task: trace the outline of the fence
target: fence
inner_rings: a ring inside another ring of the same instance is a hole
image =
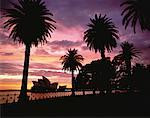
[[[71,92],[56,92],[42,93],[34,93],[28,92],[29,99],[30,101],[33,100],[38,100],[47,99],[61,97],[70,96],[71,94]],[[19,96],[19,91],[17,95],[16,93],[14,94],[13,94],[9,93],[11,94],[0,95],[0,104],[10,103],[17,102],[18,102]],[[81,95],[83,95],[83,92],[81,91],[76,91],[75,94],[76,96]],[[93,92],[91,91],[85,91],[85,95],[93,94]],[[99,94],[99,91],[96,91],[96,94]]]

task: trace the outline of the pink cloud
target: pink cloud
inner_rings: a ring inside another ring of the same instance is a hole
[[[120,2],[121,0],[115,3],[111,0],[110,1],[102,0],[94,0],[96,1],[88,0],[70,0],[61,2],[58,0],[52,1],[46,0],[47,5],[54,15],[54,19],[56,20],[56,30],[52,34],[52,38],[48,37],[48,43],[44,45],[39,45],[38,48],[32,47],[31,52],[30,60],[29,79],[29,83],[32,84],[31,80],[36,79],[44,75],[53,81],[57,81],[63,84],[68,83],[66,84],[71,84],[71,75],[62,71],[59,71],[63,68],[59,59],[62,55],[66,54],[68,48],[74,48],[78,49],[78,53],[82,55],[85,59],[83,63],[84,64],[90,63],[92,60],[96,60],[101,58],[99,53],[94,54],[94,51],[90,51],[83,40],[84,31],[87,29],[87,25],[90,21],[90,17],[93,17],[95,13],[107,14],[115,23],[119,30],[120,34],[120,40],[118,40],[118,47],[108,54],[106,50],[106,55],[112,58],[121,50],[120,43],[124,41],[128,41],[132,43],[139,49],[142,51],[141,58],[140,62],[145,63],[150,63],[150,58],[149,54],[150,50],[150,39],[149,41],[150,34],[149,32],[141,33],[139,30],[135,35],[130,27],[126,31],[121,23],[122,19],[121,15]],[[10,31],[3,28],[3,24],[8,18],[1,18],[0,21],[0,60],[2,64],[2,68],[0,72],[2,76],[0,79],[4,79],[4,77],[8,75],[8,79],[10,77],[10,80],[5,80],[9,82],[13,78],[15,78],[15,75],[20,79],[16,81],[21,82],[21,78],[22,74],[24,57],[24,47],[21,43],[20,45],[13,42],[12,38],[8,38]],[[140,60],[136,60],[137,63]]]
[[[36,48],[36,51],[33,53],[36,55],[49,55],[49,53],[45,50],[42,48]]]

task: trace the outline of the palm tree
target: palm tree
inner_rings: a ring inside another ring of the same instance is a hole
[[[12,29],[10,34],[9,37],[10,37],[15,41],[21,43],[25,45],[25,54],[24,65],[22,83],[21,90],[20,94],[19,101],[23,101],[22,102],[27,100],[27,89],[28,71],[29,66],[30,48],[33,46],[37,47],[39,43],[43,44],[47,42],[46,37],[50,36],[51,38],[51,33],[55,28],[55,26],[50,22],[55,22],[54,20],[49,17],[49,16],[53,16],[46,7],[44,2],[40,0],[18,0],[19,4],[17,4],[11,3],[13,7],[14,8],[6,9],[5,10],[4,16],[9,18],[4,24],[4,28]]]
[[[138,57],[138,54],[141,53],[137,50],[135,48],[133,44],[126,41],[121,44],[122,51],[120,51],[120,55],[119,53],[116,57],[119,57],[117,58],[121,60],[121,62],[125,62],[126,68],[127,73],[130,78],[131,74],[131,61],[133,58],[134,57]]]
[[[83,56],[78,54],[76,49],[69,49],[67,53],[65,54],[67,55],[65,55],[60,58],[61,61],[62,59],[63,70],[71,71],[72,75],[72,95],[75,95],[74,88],[74,80],[75,82],[74,72],[75,70],[79,70],[82,66],[81,62],[85,59],[82,57]]]
[[[109,53],[113,48],[115,48],[117,46],[116,39],[119,39],[118,32],[118,31],[115,26],[113,22],[111,22],[111,19],[107,18],[105,14],[105,16],[101,16],[101,13],[98,17],[97,14],[95,14],[95,18],[94,19],[90,18],[91,23],[87,25],[90,28],[84,32],[84,40],[87,44],[87,46],[91,49],[89,50],[94,50],[96,54],[98,52],[102,53],[101,54],[101,57],[104,58],[105,58],[105,50],[106,48]]]
[[[125,25],[125,30],[129,24],[130,23],[131,23],[131,27],[133,27],[134,33],[136,33],[136,29],[135,28],[138,21],[140,25],[142,31],[146,30],[150,31],[150,15],[149,13],[150,9],[149,4],[149,0],[127,0],[120,5],[122,7],[124,7],[124,8],[121,14],[123,17],[123,19],[122,24]]]

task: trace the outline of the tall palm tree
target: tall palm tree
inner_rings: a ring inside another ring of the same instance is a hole
[[[87,46],[91,49],[89,50],[94,50],[96,54],[98,52],[102,53],[101,54],[101,57],[104,58],[105,58],[105,50],[106,48],[109,53],[113,48],[115,48],[117,46],[116,39],[119,39],[118,32],[118,31],[115,26],[113,22],[111,22],[111,19],[107,18],[106,15],[102,16],[101,17],[101,13],[98,17],[96,13],[94,19],[90,18],[91,23],[87,25],[90,28],[84,32],[84,40],[87,44]]]
[[[69,49],[67,53],[65,53],[67,54],[63,56],[59,59],[62,60],[63,70],[71,71],[72,75],[72,95],[75,95],[74,88],[74,80],[75,82],[74,72],[75,70],[79,70],[82,66],[82,64],[81,64],[84,59],[82,56],[83,55],[79,55],[76,49]]]
[[[49,17],[49,16],[53,16],[46,7],[44,2],[40,0],[18,0],[19,4],[17,4],[11,3],[13,7],[14,8],[6,9],[5,10],[4,16],[9,18],[4,24],[4,28],[12,29],[10,34],[9,37],[10,37],[15,41],[21,43],[25,45],[25,54],[24,65],[22,83],[21,90],[19,100],[22,101],[22,102],[27,100],[27,89],[28,71],[29,66],[30,48],[33,46],[37,47],[39,43],[43,44],[47,42],[46,37],[50,36],[51,38],[51,33],[55,28],[55,26],[50,22],[55,22],[54,20]]]
[[[147,30],[149,30],[150,32],[150,15],[149,13],[150,9],[149,4],[149,0],[125,0],[127,1],[123,2],[120,6],[124,8],[121,14],[123,17],[123,19],[122,24],[125,25],[125,30],[129,24],[130,22],[131,24],[131,28],[132,26],[135,34],[136,32],[136,25],[138,21],[140,25],[142,31]]]
[[[119,57],[117,58],[121,60],[121,62],[125,62],[126,68],[127,73],[130,78],[131,74],[131,61],[134,57],[138,57],[138,55],[140,52],[136,49],[135,48],[133,44],[126,41],[124,42],[120,45],[122,49],[123,50],[119,52],[121,53],[119,54],[115,57]]]

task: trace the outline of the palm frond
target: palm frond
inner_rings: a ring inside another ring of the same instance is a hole
[[[113,22],[110,20],[113,20],[109,18],[108,19],[106,15],[102,16],[100,13],[99,17],[96,13],[95,16],[92,20],[92,18],[90,18],[91,23],[88,24],[89,29],[87,29],[84,33],[84,38],[83,38],[86,43],[87,43],[87,48],[88,46],[90,50],[94,50],[96,52],[100,52],[106,48],[108,50],[106,51],[110,51],[117,46],[116,40],[119,39],[118,32],[118,31]]]
[[[67,53],[65,53],[67,54],[63,56],[59,59],[62,60],[63,70],[71,71],[74,70],[79,70],[82,66],[82,64],[81,64],[84,59],[82,56],[83,55],[79,55],[76,49],[69,49]]]
[[[135,57],[139,57],[140,55],[138,54],[142,53],[138,50],[136,49],[135,48],[133,44],[126,41],[124,42],[120,45],[122,49],[122,51],[120,51],[119,57],[120,55],[122,60],[123,58],[123,61],[128,60],[134,59],[132,58]]]
[[[149,13],[150,9],[149,5],[148,0],[127,0],[120,5],[120,6],[124,8],[121,14],[123,17],[122,24],[125,25],[125,30],[129,24],[130,23],[131,23],[131,27],[133,28],[134,33],[136,33],[136,26],[138,21],[141,28],[142,32],[143,31],[147,30],[150,31],[150,15]]]
[[[4,24],[4,27],[12,30],[9,36],[13,38],[15,42],[16,41],[17,41],[26,45],[32,45],[36,46],[40,43],[43,44],[47,42],[47,37],[50,36],[51,38],[51,33],[57,28],[51,23],[57,23],[49,16],[53,16],[53,14],[49,12],[49,11],[46,7],[44,2],[40,0],[18,0],[19,4],[11,3],[13,7],[14,8],[6,9],[5,10],[4,16],[9,18],[8,19]]]

